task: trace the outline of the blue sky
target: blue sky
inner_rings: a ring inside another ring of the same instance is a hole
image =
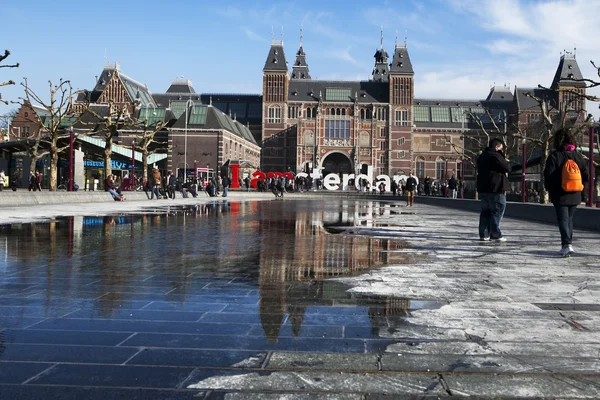
[[[600,61],[597,39],[600,35],[600,1],[574,0],[527,1],[523,0],[403,0],[370,2],[350,0],[258,1],[120,1],[106,0],[99,2],[74,1],[0,0],[3,32],[0,47],[9,49],[13,55],[6,62],[20,62],[20,69],[0,69],[0,81],[12,79],[19,83],[24,76],[38,93],[46,94],[48,80],[69,79],[75,89],[91,89],[105,62],[118,63],[125,74],[148,85],[153,93],[165,92],[171,81],[180,76],[191,79],[197,92],[228,93],[260,93],[262,70],[269,48],[273,28],[275,39],[281,39],[282,29],[287,60],[291,66],[299,43],[299,30],[303,27],[303,43],[312,79],[364,80],[369,78],[374,62],[373,56],[380,43],[380,27],[383,26],[385,49],[392,53],[397,30],[399,42],[407,36],[408,49],[415,71],[415,95],[422,98],[444,98],[473,99],[485,98],[492,84],[528,87],[550,84],[562,51],[577,48],[577,57],[584,76],[599,79],[589,60]],[[19,85],[0,89],[4,99],[16,101],[23,93]],[[590,111],[599,116],[597,105],[589,104]],[[0,106],[0,114],[15,106]]]

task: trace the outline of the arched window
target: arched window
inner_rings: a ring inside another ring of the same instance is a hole
[[[435,176],[437,180],[446,180],[446,167],[447,161],[440,157],[439,156],[436,160],[436,172]]]
[[[330,115],[335,115],[335,108],[331,108],[330,111]]]
[[[416,170],[415,175],[420,179],[426,178],[425,177],[425,161],[424,157],[417,157],[415,161],[416,166]]]
[[[341,115],[344,116],[346,115],[346,110],[344,107],[341,111]]]

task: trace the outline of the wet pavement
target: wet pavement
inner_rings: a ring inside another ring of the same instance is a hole
[[[600,234],[582,231],[575,232],[575,255],[569,259],[556,258],[558,230],[553,226],[506,219],[503,224],[508,243],[479,242],[476,230],[477,214],[424,206],[406,208],[400,203],[329,199],[325,200],[245,201],[207,201],[196,204],[150,204],[113,215],[79,215],[59,217],[50,221],[0,226],[0,350],[0,398],[126,399],[352,399],[465,397],[488,398],[600,398]]]

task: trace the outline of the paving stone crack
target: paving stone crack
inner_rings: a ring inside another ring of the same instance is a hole
[[[438,378],[439,382],[443,389],[447,392],[449,396],[453,396],[453,394],[448,384],[445,380],[442,374],[438,374]]]

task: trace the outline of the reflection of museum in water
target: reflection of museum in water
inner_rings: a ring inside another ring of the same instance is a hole
[[[328,210],[324,203],[306,202],[249,203],[212,203],[182,208],[164,207],[164,213],[95,217],[68,217],[46,223],[15,225],[3,228],[0,233],[7,236],[7,257],[23,262],[25,268],[17,275],[24,280],[34,271],[28,268],[47,262],[47,286],[63,285],[76,287],[80,274],[90,274],[101,281],[101,289],[109,294],[97,300],[100,314],[110,316],[129,295],[126,288],[135,287],[135,282],[150,273],[162,276],[176,277],[176,293],[182,295],[181,302],[197,293],[197,279],[240,279],[251,288],[258,284],[258,310],[267,341],[276,342],[282,325],[289,321],[294,336],[301,335],[302,324],[307,308],[312,306],[369,307],[369,315],[405,315],[410,305],[408,300],[403,298],[374,300],[355,298],[345,293],[346,287],[327,278],[360,274],[384,265],[406,263],[406,253],[398,251],[404,244],[399,241],[359,236],[343,232],[343,227],[370,225],[379,213],[378,203],[343,202]],[[52,293],[49,288],[47,293],[51,302]],[[312,211],[315,206],[326,210]],[[285,211],[286,206],[292,208],[289,213]]]

